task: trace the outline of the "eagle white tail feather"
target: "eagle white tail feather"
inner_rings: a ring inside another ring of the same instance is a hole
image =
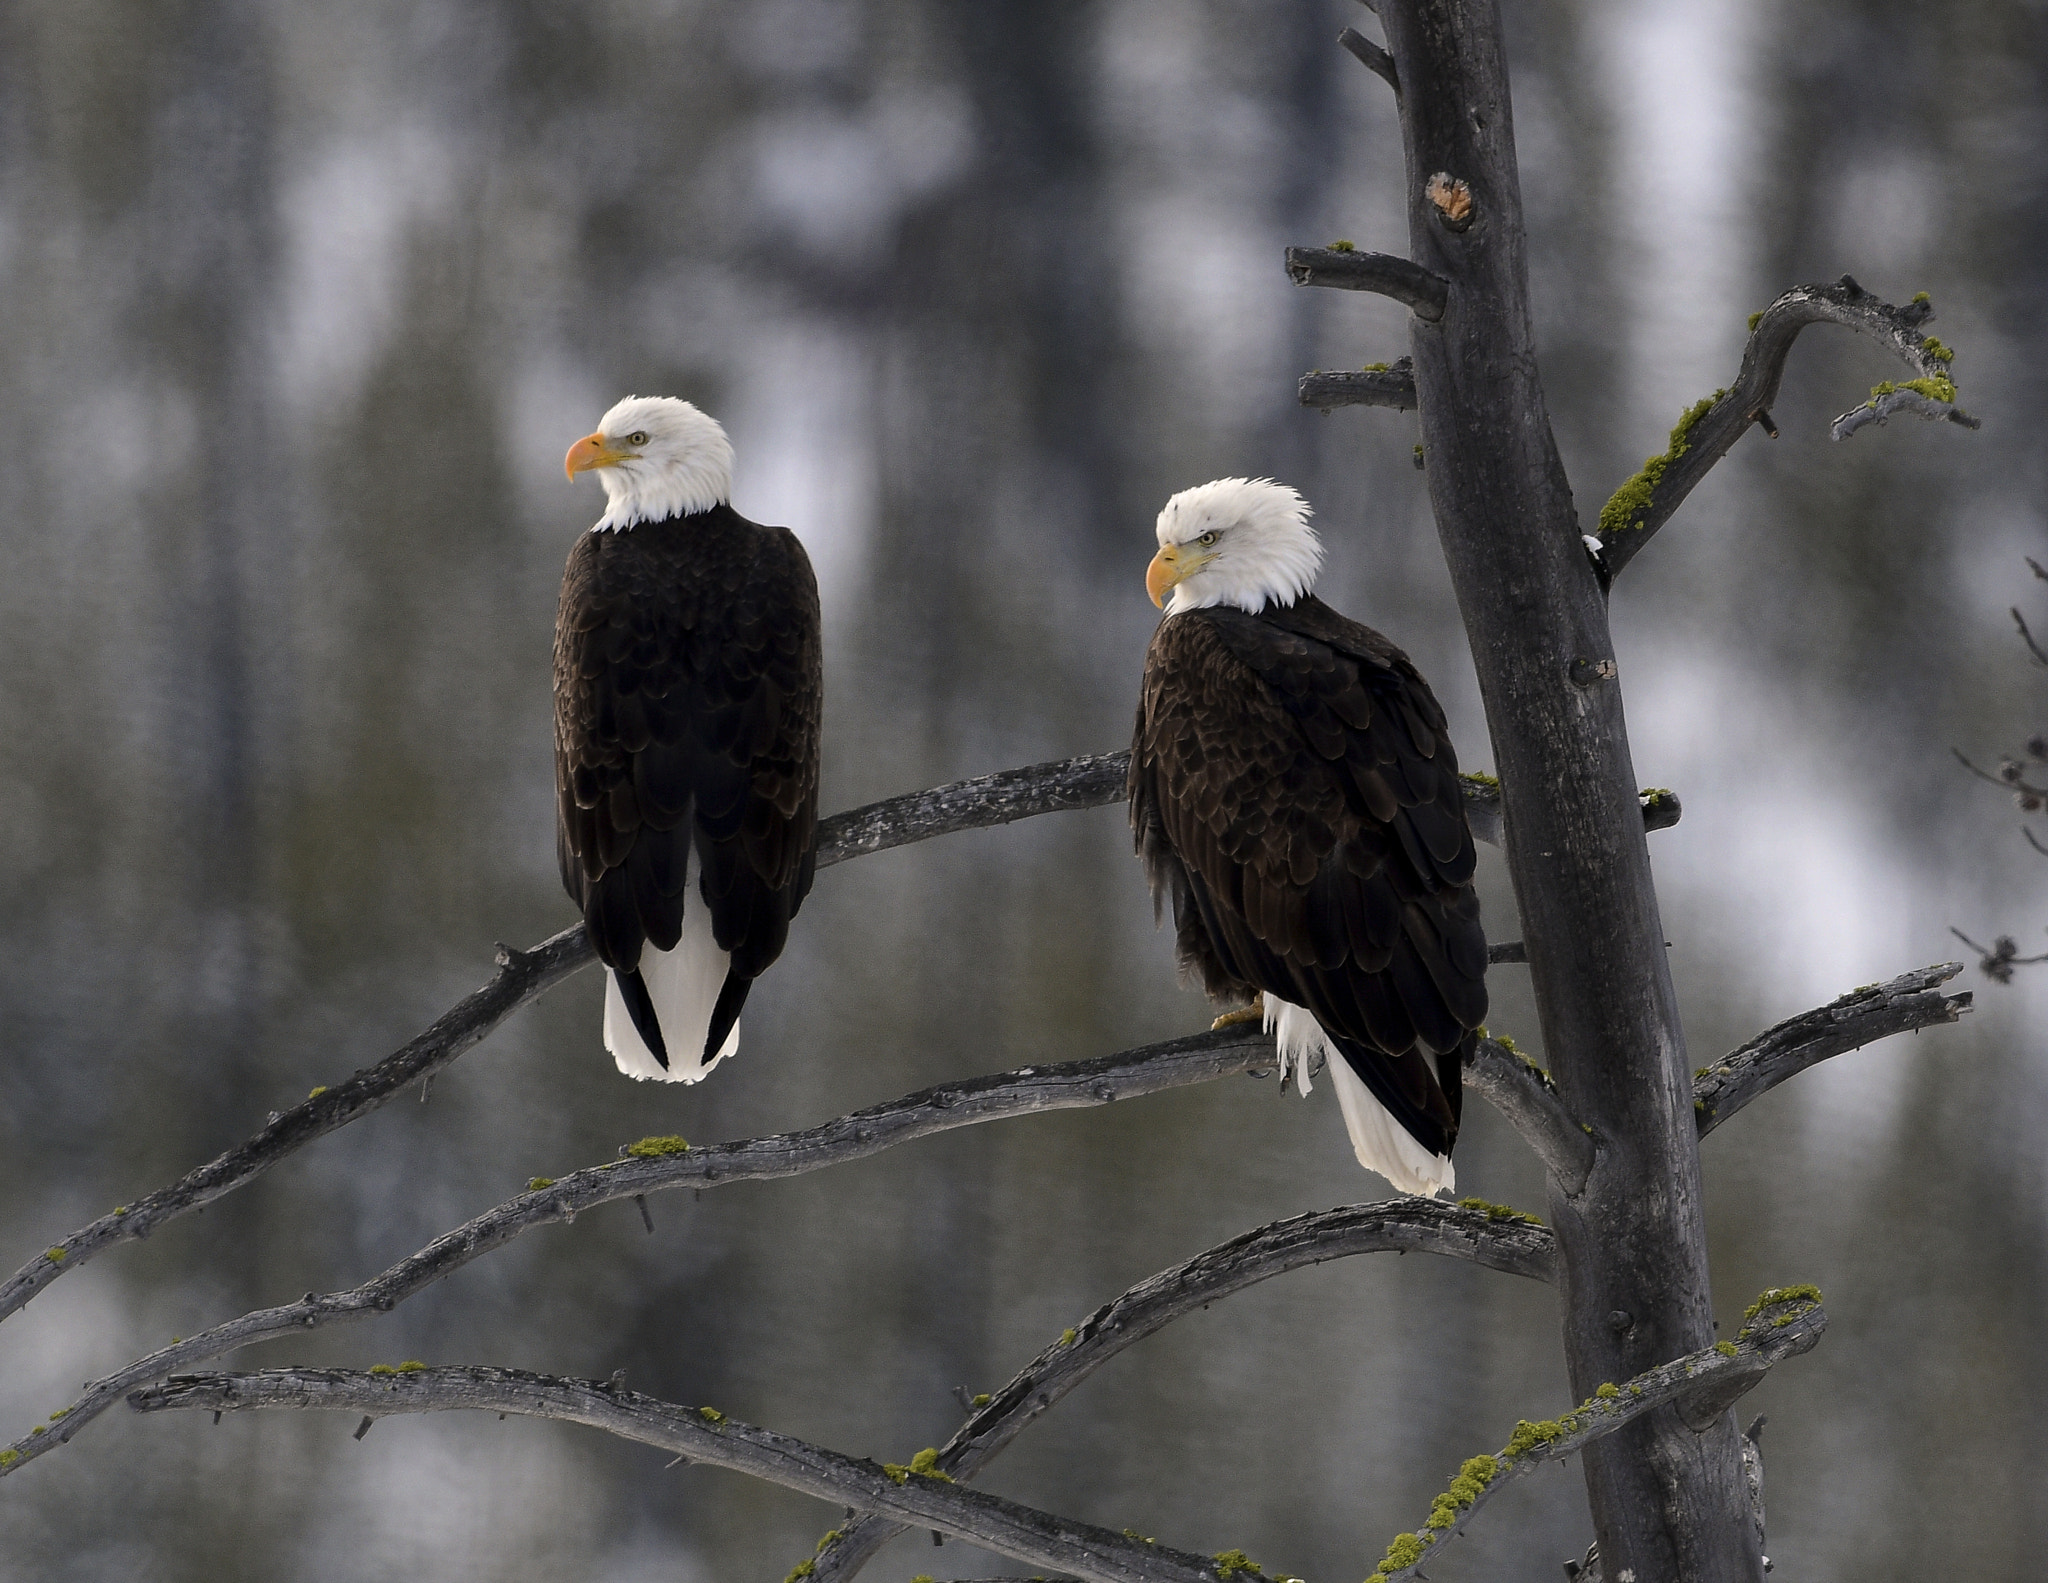
[[[666,952],[644,945],[638,965],[661,1029],[670,1064],[665,1070],[639,1035],[614,974],[608,970],[603,1028],[604,1042],[622,1073],[639,1080],[698,1082],[738,1049],[739,1027],[737,1021],[713,1060],[700,1066],[699,1060],[729,967],[730,954],[716,947],[709,910],[694,891],[695,865],[693,853],[684,893],[689,899],[677,947]]]
[[[1310,1091],[1309,1076],[1313,1058],[1320,1052],[1332,1077],[1354,1151],[1361,1166],[1385,1177],[1397,1190],[1427,1197],[1455,1188],[1453,1161],[1428,1151],[1412,1137],[1370,1091],[1331,1042],[1311,1012],[1268,993],[1264,995],[1264,1028],[1274,1032],[1283,1076],[1291,1069],[1304,1096]]]

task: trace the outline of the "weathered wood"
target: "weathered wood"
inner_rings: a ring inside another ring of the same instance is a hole
[[[1432,321],[1442,316],[1448,283],[1429,269],[1405,258],[1352,249],[1289,248],[1285,251],[1287,270],[1297,284],[1373,292],[1400,301],[1419,317]]]
[[[1453,1206],[1411,1196],[1305,1214],[1255,1229],[1149,1278],[1102,1306],[1042,1352],[995,1392],[974,1399],[967,1420],[939,1450],[934,1467],[963,1482],[979,1473],[1027,1427],[1117,1354],[1177,1319],[1273,1276],[1331,1259],[1378,1251],[1424,1252],[1471,1260],[1494,1269],[1546,1281],[1554,1279],[1554,1245],[1546,1228],[1495,1208]],[[815,1553],[812,1583],[845,1583],[907,1525],[878,1514],[864,1514],[840,1524]]]
[[[1402,411],[1414,410],[1416,403],[1413,375],[1405,357],[1390,366],[1357,370],[1317,370],[1302,376],[1297,385],[1300,405],[1327,411],[1346,406],[1373,406]]]
[[[985,1494],[928,1473],[916,1462],[895,1467],[852,1457],[734,1419],[714,1408],[681,1406],[610,1384],[487,1367],[407,1367],[380,1372],[305,1368],[271,1370],[253,1374],[179,1376],[128,1397],[136,1411],[342,1410],[374,1417],[443,1411],[489,1411],[578,1423],[714,1466],[738,1470],[830,1503],[889,1513],[921,1527],[938,1529],[1028,1564],[1059,1568],[1096,1583],[1220,1583],[1216,1561]]]
[[[1528,306],[1525,236],[1497,0],[1381,0],[1379,11],[1398,72],[1412,258],[1449,285],[1442,318],[1411,320],[1411,340],[1432,507],[1471,644],[1505,799],[1506,848],[1550,1070],[1567,1110],[1592,1128],[1600,1152],[1579,1194],[1553,1186],[1550,1209],[1562,1257],[1565,1354],[1578,1395],[1714,1343],[1698,1155],[1687,1062],[1637,800],[1606,607],[1547,418]],[[1606,1565],[1646,1583],[1760,1583],[1735,1428],[1727,1414],[1702,1436],[1661,1408],[1584,1452],[1595,1526]],[[1439,172],[1467,185],[1472,204],[1457,230],[1428,190]]]
[[[1687,413],[1654,479],[1641,472],[1611,499],[1598,528],[1609,578],[1618,574],[1714,466],[1754,424],[1776,437],[1767,410],[1775,399],[1794,342],[1806,326],[1827,322],[1870,335],[1888,348],[1924,382],[1953,396],[1948,350],[1921,332],[1934,317],[1933,305],[1924,298],[1899,307],[1884,302],[1846,275],[1836,282],[1793,286],[1755,317],[1736,379],[1728,389],[1714,393],[1704,411]],[[1835,420],[1830,430],[1837,441],[1902,409],[1974,428],[1980,424],[1953,404],[1907,390],[1877,397]]]

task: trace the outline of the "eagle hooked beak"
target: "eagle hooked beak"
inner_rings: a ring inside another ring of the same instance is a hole
[[[613,465],[638,456],[638,452],[613,448],[601,431],[582,438],[569,448],[565,458],[565,474],[571,481],[580,472]]]
[[[1146,576],[1146,588],[1155,607],[1163,608],[1166,594],[1178,584],[1199,571],[1216,557],[1212,554],[1183,555],[1183,545],[1169,544],[1161,548],[1150,563]]]

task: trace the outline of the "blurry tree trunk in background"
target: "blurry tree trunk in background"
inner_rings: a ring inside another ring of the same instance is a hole
[[[1412,257],[1449,284],[1440,319],[1412,319],[1415,375],[1431,501],[1474,653],[1505,802],[1505,843],[1551,1070],[1566,1101],[1601,1146],[1596,1166],[1577,1195],[1552,1182],[1551,1207],[1562,1253],[1566,1353],[1576,1395],[1713,1343],[1705,1225],[1686,1056],[1640,816],[1603,589],[1587,552],[1547,416],[1530,326],[1524,234],[1505,56],[1496,0],[1382,0],[1378,7],[1399,83]],[[1587,1449],[1585,1465],[1604,1574],[1645,1583],[1748,1583],[1760,1576],[1732,1412],[1698,1435],[1668,1408]],[[1469,188],[1469,214],[1454,190],[1431,197],[1442,174]]]

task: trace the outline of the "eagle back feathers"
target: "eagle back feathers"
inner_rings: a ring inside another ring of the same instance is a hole
[[[670,951],[681,935],[687,862],[694,844],[718,947],[732,953],[732,972],[750,980],[773,962],[812,880],[818,798],[822,655],[816,583],[801,545],[786,529],[757,525],[720,505],[701,514],[578,537],[565,573],[553,656],[559,858],[564,884],[582,909],[599,956],[614,969],[634,968],[645,942]]]

